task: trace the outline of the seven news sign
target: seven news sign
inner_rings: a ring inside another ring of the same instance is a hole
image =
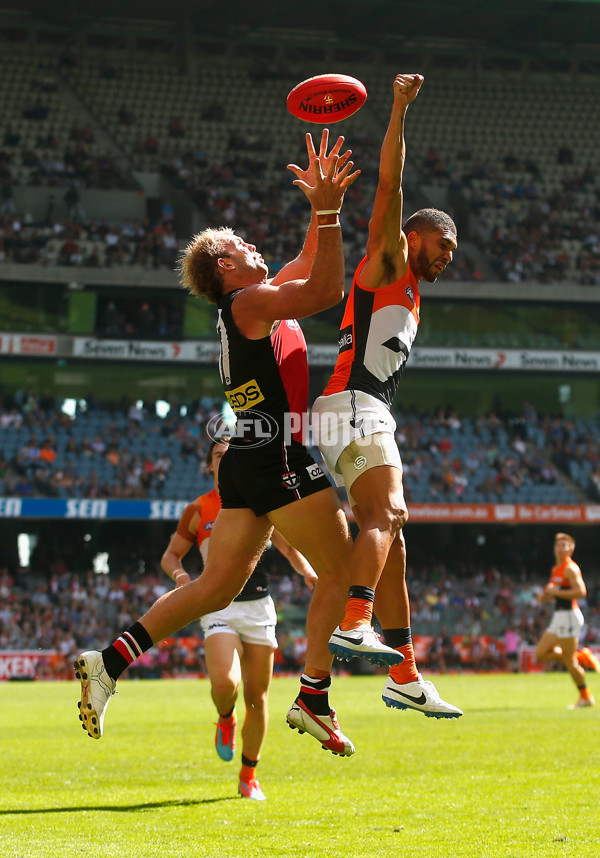
[[[600,372],[600,352],[575,352],[532,350],[503,350],[467,348],[463,349],[441,348],[424,348],[414,347],[408,365],[413,369],[425,369],[514,371],[569,372]]]

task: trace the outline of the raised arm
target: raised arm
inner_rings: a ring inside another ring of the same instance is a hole
[[[374,288],[393,282],[405,273],[408,263],[407,242],[402,230],[402,179],[405,157],[404,123],[408,105],[416,98],[424,78],[418,74],[401,74],[396,77],[394,83],[394,99],[389,122],[380,153],[379,178],[369,228],[367,247],[368,260],[361,275],[363,285]]]
[[[306,133],[306,142],[308,157],[308,167],[304,169],[292,163],[286,166],[304,186],[310,187],[314,186],[316,179],[315,172],[319,164],[323,173],[327,173],[334,158],[338,158],[337,171],[341,170],[348,160],[351,154],[349,149],[340,156],[340,152],[344,141],[343,135],[339,137],[329,153],[327,152],[329,136],[329,129],[323,129],[319,152],[317,157],[311,133]],[[315,209],[311,206],[311,218],[303,246],[298,256],[285,265],[271,280],[271,285],[279,285],[288,281],[308,278],[310,274],[317,248],[317,218]]]
[[[307,196],[316,219],[317,245],[308,279],[299,279],[282,282],[267,282],[243,289],[236,297],[233,304],[233,315],[237,326],[246,336],[257,338],[268,335],[274,322],[281,319],[295,319],[307,317],[330,307],[342,300],[344,293],[344,262],[341,229],[338,216],[346,189],[355,181],[360,171],[350,172],[353,164],[348,160],[342,168],[338,168],[339,156],[331,158],[327,172],[323,172],[319,156],[315,154],[311,158],[310,170],[314,176],[314,184],[308,184],[308,177],[298,178],[294,182]]]

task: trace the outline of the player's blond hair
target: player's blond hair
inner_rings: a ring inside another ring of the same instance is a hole
[[[576,543],[573,537],[566,533],[560,532],[555,534],[554,539],[554,543],[561,539],[565,540],[569,542],[571,546],[572,551],[575,547]]]
[[[211,303],[217,303],[218,299],[222,293],[222,278],[217,266],[217,260],[227,255],[226,250],[228,242],[234,235],[233,230],[227,226],[217,228],[208,228],[197,234],[192,238],[180,256],[178,270],[181,285],[196,297],[204,297]]]

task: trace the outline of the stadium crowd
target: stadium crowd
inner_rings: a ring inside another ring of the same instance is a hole
[[[457,152],[453,164],[446,165],[435,150],[428,150],[422,164],[423,176],[445,184],[450,206],[458,220],[465,225],[468,236],[478,245],[502,280],[514,282],[535,281],[542,283],[573,279],[583,285],[600,285],[600,189],[595,168],[589,163],[577,163],[570,148],[562,146],[557,153],[557,163],[562,167],[559,189],[547,190],[541,170],[533,157],[522,158],[510,153],[494,162],[479,161],[466,145]]]
[[[117,224],[72,218],[65,220],[56,220],[51,216],[42,222],[35,222],[32,215],[15,213],[11,214],[6,213],[0,217],[0,262],[28,264],[38,264],[46,267],[61,266],[96,268],[120,265],[138,265],[145,269],[165,267],[171,270],[175,267],[180,245],[175,235],[172,222],[161,219],[153,223],[130,220]]]
[[[101,58],[91,64],[70,50],[52,56],[42,52],[27,65],[7,51],[4,124],[0,132],[0,261],[35,262],[43,265],[172,267],[173,254],[188,235],[176,235],[170,226],[159,221],[144,224],[98,223],[86,214],[78,194],[83,189],[138,189],[134,171],[159,171],[174,188],[186,192],[206,224],[234,224],[246,238],[264,248],[265,257],[274,271],[296,251],[305,233],[306,208],[296,192],[291,192],[291,176],[272,164],[273,140],[244,126],[244,115],[232,116],[216,96],[200,103],[198,127],[171,102],[182,84],[193,86],[193,80],[178,80],[176,88],[156,86],[162,77],[149,57],[146,66],[133,63],[141,91],[153,92],[153,118],[131,100],[128,88],[131,57],[123,57],[123,64]],[[600,285],[600,189],[596,164],[588,160],[589,150],[577,141],[561,142],[551,163],[542,138],[536,146],[519,141],[516,148],[488,155],[475,136],[459,145],[451,137],[437,137],[437,145],[422,146],[422,156],[414,156],[421,186],[436,184],[446,198],[445,206],[459,225],[459,238],[472,240],[492,266],[487,270],[460,247],[453,264],[441,277],[456,280],[490,279],[490,270],[503,281],[549,283],[573,276],[583,285]],[[362,171],[361,180],[351,189],[343,217],[348,270],[353,269],[365,249],[366,229],[376,181],[378,145],[369,137],[369,123],[353,132],[348,142]],[[16,186],[51,187],[66,201],[68,221],[58,220],[51,204],[43,222],[33,222],[27,211],[18,211],[13,194]],[[227,90],[242,68],[249,77],[265,78],[253,67],[234,57],[212,82],[209,69],[202,73],[214,84]],[[215,133],[224,137],[224,151],[217,157],[206,144]],[[287,66],[267,75],[290,82],[295,72]],[[436,110],[436,85],[418,111]],[[91,111],[77,111],[67,93],[75,91]],[[171,81],[173,69],[164,68],[163,77]],[[298,153],[289,152],[290,160],[300,163]]]
[[[538,604],[535,597],[546,582],[522,568],[514,575],[505,574],[495,567],[484,568],[458,563],[453,571],[449,562],[416,569],[409,566],[407,577],[411,596],[412,625],[416,635],[428,636],[427,662],[436,669],[515,669],[515,656],[522,646],[534,646],[548,623],[549,608]],[[136,563],[130,556],[114,575],[68,568],[63,560],[54,560],[46,571],[38,567],[34,551],[29,569],[0,569],[0,650],[48,650],[57,652],[68,661],[79,651],[100,644],[108,645],[118,630],[148,608],[172,584],[156,565],[156,571],[139,575]],[[276,661],[278,670],[296,670],[303,660],[305,643],[304,617],[311,594],[275,550],[267,550],[263,561],[269,570],[272,594],[278,609],[279,654]],[[180,633],[181,641],[150,651],[129,675],[149,677],[188,671],[203,671],[201,632],[195,623]],[[590,581],[588,595],[582,606],[586,617],[585,644],[600,644],[600,587]],[[452,638],[460,635],[469,654],[460,656]],[[193,650],[188,649],[191,637]]]
[[[126,400],[108,409],[89,396],[73,417],[62,411],[62,404],[31,391],[19,391],[16,395],[0,398],[0,491],[4,496],[31,497],[142,498],[179,497],[203,490],[207,479],[202,467],[206,446],[206,424],[221,410],[221,403],[206,397],[185,407],[172,406],[166,417],[158,417],[151,403],[140,405]],[[406,493],[408,502],[513,502],[574,501],[574,484],[591,499],[598,499],[600,463],[599,423],[538,414],[530,403],[525,403],[521,414],[501,415],[492,412],[475,418],[460,418],[451,407],[428,414],[398,412],[396,438],[403,457]],[[554,487],[554,494],[542,491],[544,487]]]

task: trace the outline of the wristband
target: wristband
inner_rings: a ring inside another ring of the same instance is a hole
[[[333,211],[323,211],[317,212],[317,226],[318,228],[326,226],[338,226],[340,222],[339,219],[339,212],[331,210]]]
[[[178,568],[180,569],[175,570],[173,574],[173,581],[177,581],[180,576],[184,574],[189,574],[182,568]]]
[[[338,221],[337,223],[319,224],[317,225],[317,229],[326,228],[334,228],[338,227],[341,228],[341,225]]]
[[[340,210],[319,210],[315,212],[317,216],[322,215],[340,214]]]

